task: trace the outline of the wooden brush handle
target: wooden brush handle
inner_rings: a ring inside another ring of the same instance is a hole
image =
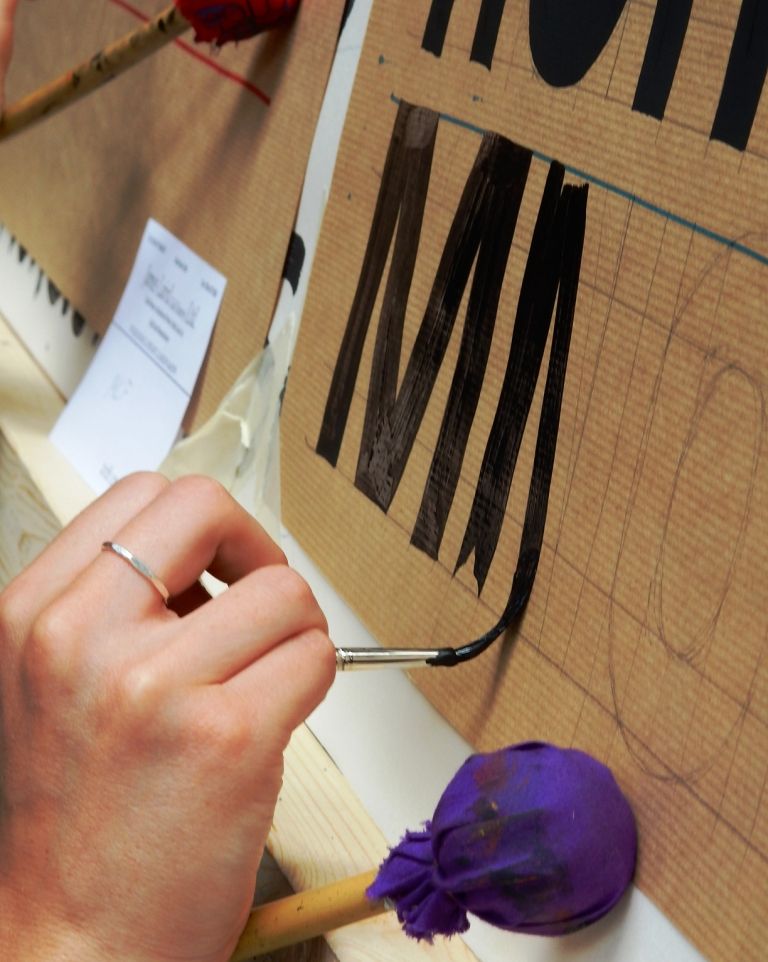
[[[241,962],[310,939],[346,925],[369,918],[389,910],[389,906],[383,901],[370,901],[364,892],[375,879],[378,872],[374,870],[344,880],[268,903],[254,909],[229,962]]]
[[[69,105],[144,59],[189,29],[190,25],[172,2],[168,7],[134,31],[104,48],[88,60],[8,107],[0,117],[0,139],[6,138],[37,121]]]

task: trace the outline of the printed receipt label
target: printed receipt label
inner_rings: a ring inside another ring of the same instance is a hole
[[[53,429],[50,439],[98,494],[103,492],[115,481],[132,471],[156,469],[173,445],[200,372],[226,286],[226,279],[153,219],[148,220],[131,273],[112,322],[90,366]]]

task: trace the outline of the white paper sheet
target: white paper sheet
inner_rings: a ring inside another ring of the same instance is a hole
[[[205,356],[226,285],[225,278],[151,218],[143,235],[131,274],[110,326],[89,369],[51,432],[51,441],[67,457],[96,493],[101,493],[117,480],[132,471],[157,468],[175,441]]]

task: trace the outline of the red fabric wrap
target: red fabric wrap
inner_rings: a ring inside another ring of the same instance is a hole
[[[247,39],[263,31],[277,26],[289,19],[295,12],[301,0],[175,0],[177,8],[193,27],[196,42],[212,42],[220,46],[228,42]]]

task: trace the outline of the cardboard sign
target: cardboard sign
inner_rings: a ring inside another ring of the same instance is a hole
[[[755,2],[637,4],[530,0],[381,0],[375,2],[319,246],[283,414],[285,521],[384,644],[458,647],[495,628],[505,633],[486,653],[462,666],[414,673],[413,680],[460,732],[482,750],[530,738],[583,747],[610,765],[633,802],[640,824],[639,884],[710,959],[761,959],[768,936],[768,670],[766,666],[768,563],[768,459],[765,452],[768,262],[768,105],[761,95],[768,62],[768,16]]]
[[[153,216],[230,280],[209,357],[195,422],[208,416],[249,360],[263,345],[277,297],[312,136],[341,20],[344,0],[305,0],[296,19],[287,27],[217,51],[194,43],[191,31],[76,104],[0,144],[0,222],[26,246],[65,295],[102,334],[116,308],[146,221]],[[95,54],[103,45],[124,36],[168,4],[159,0],[101,0],[89,3],[86,16],[80,0],[61,0],[42,6],[19,4],[14,57],[8,79],[8,104]]]

